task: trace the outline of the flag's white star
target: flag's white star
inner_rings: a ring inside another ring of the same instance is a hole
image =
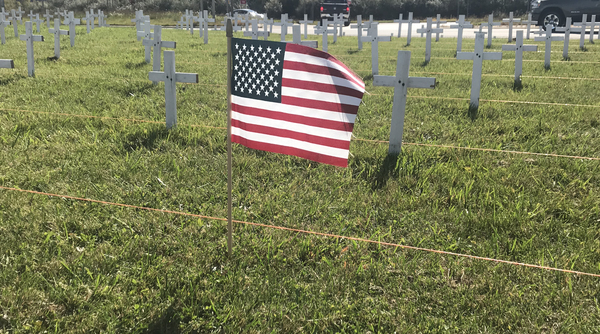
[[[277,98],[278,97],[278,93],[276,92],[274,92],[274,97]]]
[[[275,66],[274,65],[270,65],[270,69],[273,70]]]
[[[273,83],[276,88],[278,86],[278,82],[277,81],[273,81],[275,82]]]
[[[239,60],[239,55],[236,55],[235,58],[237,60]]]
[[[253,45],[249,48],[253,51],[254,51],[254,47]]]
[[[269,91],[273,91],[274,88],[271,86],[269,87]]]
[[[235,69],[237,72],[238,68],[238,65],[235,65],[234,67],[234,71]]]
[[[280,54],[281,50],[280,48],[277,48],[276,53],[279,54]]]
[[[243,48],[245,51],[247,46],[245,44],[244,43]]]
[[[271,82],[272,80],[273,82],[274,78],[273,76],[269,76]]]
[[[241,86],[240,90],[243,94],[244,92],[244,88],[242,87]]]
[[[236,87],[238,86],[234,87],[235,91],[238,91],[238,87]]]
[[[273,60],[276,56],[276,54],[272,53],[271,56],[271,57]]]
[[[258,51],[261,51],[262,53],[262,46],[259,46]]]
[[[269,91],[265,90],[264,93],[265,96],[268,96],[269,95]]]
[[[280,60],[278,59],[276,59],[275,62],[276,65],[279,65],[280,64]]]
[[[276,77],[277,76],[279,75],[279,71],[277,70],[276,69],[274,73]]]
[[[269,47],[267,47],[267,52],[270,53],[271,52],[271,48]]]
[[[255,61],[253,64],[253,67],[256,67],[257,65],[257,64]]]
[[[239,49],[239,44],[236,43],[235,45],[236,49]]]

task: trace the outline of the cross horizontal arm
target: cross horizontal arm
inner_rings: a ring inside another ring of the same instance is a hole
[[[0,59],[0,68],[14,68],[14,61],[11,59]]]
[[[395,86],[395,85],[397,81],[396,77],[390,76],[375,75],[374,77],[373,75],[373,86],[382,86],[391,87]]]
[[[162,47],[169,48],[176,48],[176,42],[172,41],[162,41],[161,44],[162,42]]]
[[[155,82],[161,81],[165,81],[166,79],[165,72],[151,71],[149,73],[149,80]]]
[[[142,45],[145,46],[153,46],[154,41],[150,39],[143,39],[142,41]],[[140,37],[142,37],[141,35]]]
[[[531,51],[536,51],[538,50],[538,46],[536,45],[523,45],[523,51],[528,51],[533,52]]]
[[[502,60],[502,53],[500,52],[486,52],[484,53],[483,54],[483,59],[486,60]]]
[[[436,78],[414,77],[409,77],[408,80],[408,88],[418,88],[431,89],[435,88],[436,84]]]
[[[194,73],[176,73],[176,82],[187,83],[198,83],[198,74]]]
[[[474,58],[474,53],[472,52],[458,52],[456,56],[456,59],[459,60],[473,60]]]
[[[502,51],[515,51],[517,50],[517,46],[515,45],[502,45]]]

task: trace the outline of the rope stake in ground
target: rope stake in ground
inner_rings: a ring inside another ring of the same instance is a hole
[[[326,233],[291,228],[251,222],[232,220],[234,223],[261,227],[299,233],[308,234],[339,239],[343,239],[405,249],[452,256],[512,265],[545,270],[600,278],[600,274],[571,270],[518,262],[471,255],[438,250],[386,242],[372,240],[363,238],[351,237]],[[129,208],[156,212],[172,214],[219,221],[227,221],[227,219],[183,212],[145,207],[90,199],[72,196],[55,194],[9,187],[0,186],[0,189],[19,192],[74,200]]]

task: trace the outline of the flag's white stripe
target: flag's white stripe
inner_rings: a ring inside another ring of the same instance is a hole
[[[322,92],[317,91],[294,88],[283,86],[281,91],[281,95],[284,96],[314,100],[321,102],[328,102],[348,105],[359,106],[361,101],[361,99],[349,96],[332,93]]]
[[[351,131],[344,131],[329,129],[302,124],[262,117],[244,114],[232,111],[232,119],[238,120],[245,123],[252,124],[297,132],[327,138],[339,140],[350,141],[352,133]]]
[[[233,135],[236,135],[249,140],[265,143],[295,148],[316,153],[334,157],[346,159],[348,158],[349,150],[336,148],[310,143],[293,139],[269,135],[247,131],[233,126],[231,130]]]
[[[291,61],[304,63],[308,64],[328,67],[336,69],[344,73],[350,77],[354,78],[358,84],[362,83],[361,88],[365,89],[364,88],[364,84],[361,79],[344,67],[337,63],[324,58],[313,56],[306,54],[300,53],[296,53],[292,51],[286,51],[284,57],[284,61]]]
[[[284,68],[282,75],[282,78],[299,80],[313,82],[317,83],[328,84],[345,87],[356,90],[359,92],[364,93],[364,88],[359,86],[355,82],[345,79],[328,75],[314,73],[302,71],[287,69]]]
[[[255,99],[242,97],[234,95],[232,95],[232,103],[251,108],[257,108],[294,115],[309,117],[317,119],[327,120],[354,124],[357,115],[341,112],[335,112],[324,110],[287,105],[275,102],[261,101]]]

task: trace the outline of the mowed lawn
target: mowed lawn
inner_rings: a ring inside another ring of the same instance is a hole
[[[227,257],[226,222],[0,189],[0,333],[143,332],[361,332],[404,333],[449,332],[591,333],[600,331],[600,278],[568,274],[240,224],[235,224],[233,256]],[[364,78],[367,87],[354,132],[349,168],[344,169],[233,145],[233,215],[236,220],[300,229],[600,274],[600,161],[418,146],[412,144],[431,144],[592,157],[600,157],[600,46],[587,43],[587,51],[578,51],[578,42],[571,42],[571,61],[562,61],[562,42],[554,42],[551,69],[543,69],[544,53],[525,53],[523,89],[513,90],[514,53],[505,52],[503,61],[485,61],[481,100],[541,102],[546,104],[483,101],[477,115],[467,112],[472,62],[454,60],[455,38],[433,43],[432,62],[423,65],[425,40],[416,37],[408,48],[403,38],[380,44],[380,74],[394,75],[397,49],[412,50],[411,75],[437,77],[436,90],[409,89],[402,154],[388,158],[386,142],[389,138],[393,89],[372,86],[369,43],[358,52],[356,37],[340,37],[328,50]],[[53,60],[53,37],[43,27],[44,43],[35,43],[36,78],[27,77],[25,44],[7,31],[7,45],[0,45],[0,58],[15,59],[16,70],[0,68],[0,186],[225,218],[227,205],[226,150],[226,39],[223,32],[211,32],[208,46],[185,31],[163,29],[163,39],[176,41],[177,71],[198,73],[200,84],[178,84],[178,128],[167,132],[164,123],[164,84],[154,86],[147,78],[152,66],[144,62],[143,47],[132,28],[98,28],[88,35],[79,27],[74,49],[61,37],[61,59]],[[473,50],[474,39],[463,42],[463,51]],[[499,51],[504,40],[496,40],[491,51]]]

